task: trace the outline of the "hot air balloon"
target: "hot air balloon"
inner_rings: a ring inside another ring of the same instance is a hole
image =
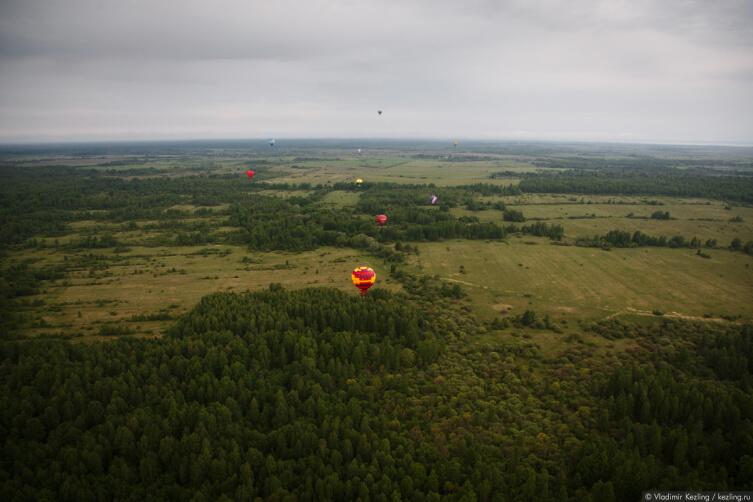
[[[378,214],[375,218],[377,225],[382,226],[383,226],[387,223],[388,219],[387,215],[382,214]]]
[[[453,144],[454,147],[457,147],[458,145],[458,141],[454,141]]]
[[[374,285],[376,278],[376,274],[372,268],[364,266],[361,266],[354,269],[351,275],[352,282],[360,291],[361,296],[365,296],[369,288]]]
[[[255,175],[255,171],[251,170],[247,170],[246,173],[246,174],[249,179],[254,177],[253,176]]]
[[[382,110],[378,110],[378,115],[382,115],[383,111]]]
[[[355,180],[355,183],[360,186],[361,185],[363,184],[363,179],[359,178]]]
[[[270,147],[274,147],[276,142],[275,139],[270,139],[269,141],[269,145]]]
[[[360,148],[358,149],[357,150],[358,154],[361,154],[362,153],[362,149]]]
[[[434,205],[438,202],[438,198],[437,196],[433,194],[430,198],[430,201],[432,205]]]

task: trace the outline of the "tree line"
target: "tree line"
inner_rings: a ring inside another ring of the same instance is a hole
[[[558,193],[624,195],[662,195],[682,197],[701,197],[747,203],[753,203],[753,176],[716,174],[687,172],[677,169],[667,169],[656,172],[648,169],[641,169],[635,171],[603,170],[599,171],[573,170],[553,174],[545,173],[534,173],[525,175],[519,185],[521,191],[529,193]]]
[[[632,232],[621,230],[611,230],[605,234],[586,237],[581,237],[576,240],[576,245],[586,247],[599,247],[607,249],[613,247],[619,248],[640,247],[662,247],[699,249],[703,248],[714,249],[718,247],[717,239],[708,239],[704,241],[696,237],[688,238],[679,235],[670,237],[664,236],[654,236],[638,231]],[[753,240],[743,244],[739,238],[734,238],[727,248],[734,251],[741,251],[747,254],[753,254]]]

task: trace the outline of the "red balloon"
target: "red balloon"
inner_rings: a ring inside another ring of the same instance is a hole
[[[361,296],[366,296],[368,289],[376,282],[376,276],[375,272],[371,267],[361,266],[353,270],[351,277],[353,283],[360,291]]]
[[[380,226],[382,226],[386,224],[388,220],[388,218],[387,216],[383,214],[378,214],[375,219],[377,224]]]
[[[246,174],[248,178],[252,178],[255,174],[255,171],[251,170],[247,170],[246,173]]]

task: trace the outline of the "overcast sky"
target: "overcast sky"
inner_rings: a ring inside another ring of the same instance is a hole
[[[153,0],[0,0],[0,142],[127,139],[341,137],[532,139],[753,144],[753,1],[743,0],[512,0],[373,0],[239,0],[235,1]]]

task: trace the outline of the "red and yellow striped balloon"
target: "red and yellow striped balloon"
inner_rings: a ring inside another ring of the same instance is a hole
[[[372,268],[364,266],[354,268],[351,277],[353,284],[359,289],[362,296],[365,296],[369,288],[374,285],[376,278],[375,272]]]

